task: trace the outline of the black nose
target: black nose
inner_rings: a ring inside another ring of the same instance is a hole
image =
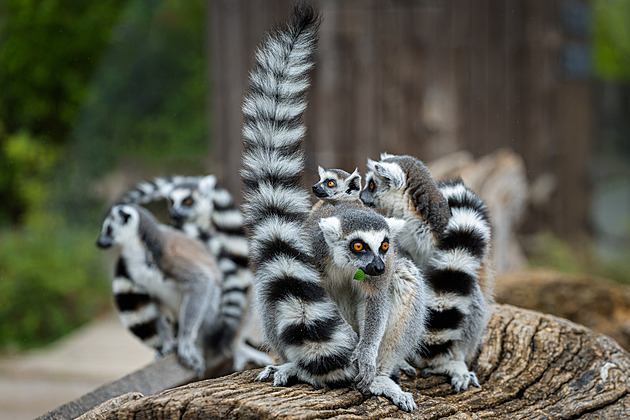
[[[364,272],[368,275],[378,276],[383,274],[385,270],[385,265],[383,261],[379,258],[375,258],[373,261],[368,264],[364,270]]]
[[[96,243],[97,247],[101,248],[102,249],[106,249],[112,246],[111,240],[105,238],[101,236],[101,237],[98,238]]]
[[[175,211],[171,211],[170,214],[170,218],[172,223],[177,227],[181,227],[182,224],[184,220],[184,216]]]
[[[313,185],[312,189],[315,196],[316,196],[319,198],[323,198],[327,197],[326,191],[325,190],[321,184],[322,183],[318,183],[318,184]]]
[[[365,205],[369,207],[375,207],[375,203],[372,198],[370,194],[364,190],[360,193],[360,199],[364,204]]]

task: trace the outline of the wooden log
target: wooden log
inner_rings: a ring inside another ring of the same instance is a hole
[[[259,370],[251,370],[215,379],[197,382],[142,398],[133,395],[125,399],[115,408],[98,407],[101,418],[116,419],[184,418],[189,419],[315,419],[319,418],[364,419],[402,418],[407,419],[457,419],[502,418],[552,419],[628,418],[630,414],[630,356],[613,340],[567,320],[507,305],[495,305],[481,352],[473,364],[481,383],[481,388],[472,387],[463,392],[453,393],[445,377],[407,378],[401,382],[402,389],[412,392],[420,409],[410,413],[403,412],[384,398],[364,395],[353,389],[317,390],[303,384],[276,388],[270,383],[261,383],[253,381]]]

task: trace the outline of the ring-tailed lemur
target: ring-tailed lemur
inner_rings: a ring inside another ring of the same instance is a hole
[[[416,367],[425,368],[424,373],[448,374],[455,391],[466,389],[470,383],[479,387],[476,375],[466,367],[478,349],[487,322],[489,297],[484,295],[480,282],[485,281],[484,261],[489,253],[491,235],[487,208],[480,198],[464,186],[460,179],[438,185],[421,161],[409,156],[398,156],[383,154],[380,162],[368,161],[369,172],[361,196],[363,202],[378,209],[388,216],[401,218],[407,221],[407,228],[396,237],[397,244],[424,272],[430,291],[428,329],[416,354],[411,361]]]
[[[204,348],[206,342],[212,342],[219,333],[222,327],[221,317],[218,311],[221,292],[219,281],[220,275],[215,259],[201,243],[168,226],[159,224],[155,218],[144,208],[133,205],[114,205],[104,220],[102,231],[96,243],[102,249],[114,246],[120,247],[121,257],[129,277],[149,295],[160,313],[158,319],[162,321],[158,326],[157,330],[162,342],[171,345],[171,349],[161,348],[165,353],[176,347],[179,360],[183,365],[192,369],[201,377],[205,370]],[[167,318],[173,319],[173,325],[169,324]]]
[[[119,201],[125,203],[146,203],[161,199],[167,199],[171,223],[188,235],[202,241],[217,258],[222,277],[222,296],[220,309],[225,326],[217,347],[232,351],[234,358],[234,370],[242,370],[249,362],[259,365],[266,365],[272,362],[269,356],[255,349],[246,343],[247,332],[243,327],[249,322],[250,312],[250,289],[252,278],[248,265],[248,246],[243,227],[243,219],[230,194],[227,190],[217,186],[214,175],[200,176],[175,176],[167,178],[155,178],[149,182],[142,182],[122,196]],[[119,297],[115,290],[115,299],[119,308],[123,322],[134,334],[146,342],[142,332],[151,330],[152,316],[132,316],[133,310],[125,310],[118,304]],[[114,283],[134,284],[128,277],[117,275]],[[157,349],[160,356],[159,342],[153,338],[147,344]],[[133,302],[133,296],[125,295],[125,301]],[[138,320],[140,325],[134,325],[133,320]],[[146,307],[150,308],[152,303],[147,303]],[[229,342],[234,342],[230,348]],[[147,312],[154,313],[154,309]]]
[[[305,94],[309,84],[308,72],[312,66],[319,19],[311,7],[296,4],[293,16],[287,27],[269,35],[257,52],[255,66],[250,75],[250,88],[244,102],[244,148],[242,176],[245,194],[244,214],[250,239],[252,261],[256,271],[255,289],[266,342],[281,358],[285,364],[267,367],[257,378],[264,381],[274,374],[274,385],[284,385],[293,377],[316,386],[331,386],[354,381],[362,392],[385,396],[406,411],[417,408],[411,394],[405,392],[390,378],[397,366],[415,347],[424,328],[424,291],[419,270],[408,260],[400,261],[394,251],[389,252],[389,239],[402,223],[393,219],[387,220],[376,212],[350,205],[338,207],[326,203],[309,215],[309,199],[300,182],[304,166],[304,156],[300,146],[305,130],[301,116],[306,106]],[[357,347],[354,329],[360,334]],[[358,361],[358,375],[354,365],[353,360]]]
[[[320,178],[318,182],[312,186],[313,193],[318,198],[329,203],[333,204],[340,202],[359,201],[359,196],[361,189],[361,176],[356,168],[352,174],[340,169],[325,169],[320,166],[318,168],[318,174]]]

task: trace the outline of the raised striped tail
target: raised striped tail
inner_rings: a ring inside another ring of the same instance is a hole
[[[356,375],[350,360],[356,337],[320,284],[319,272],[313,264],[306,222],[310,208],[309,195],[301,185],[301,176],[304,166],[304,156],[300,146],[305,132],[302,117],[307,104],[305,98],[309,82],[308,73],[313,66],[319,18],[311,6],[297,5],[290,21],[286,26],[268,35],[257,51],[255,65],[250,74],[250,87],[244,101],[244,148],[242,173],[245,201],[243,208],[246,228],[250,242],[250,257],[255,269],[255,291],[266,344],[290,366],[291,375],[316,386],[347,384]]]

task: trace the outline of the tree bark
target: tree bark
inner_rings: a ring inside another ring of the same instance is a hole
[[[630,356],[613,340],[567,320],[507,305],[495,305],[481,351],[473,364],[481,383],[481,388],[472,387],[463,392],[453,393],[445,377],[416,378],[404,379],[401,383],[402,389],[412,392],[420,409],[410,413],[403,412],[384,398],[362,395],[354,389],[316,390],[307,385],[299,384],[289,387],[274,387],[271,383],[254,382],[258,369],[194,383],[142,398],[134,395],[121,399],[117,407],[112,408],[111,401],[94,409],[103,418],[113,419],[176,418],[196,419],[229,418],[250,419],[314,419],[318,418],[369,419],[397,418],[430,419],[444,418],[455,419],[504,418],[555,419],[626,418],[630,417]]]

